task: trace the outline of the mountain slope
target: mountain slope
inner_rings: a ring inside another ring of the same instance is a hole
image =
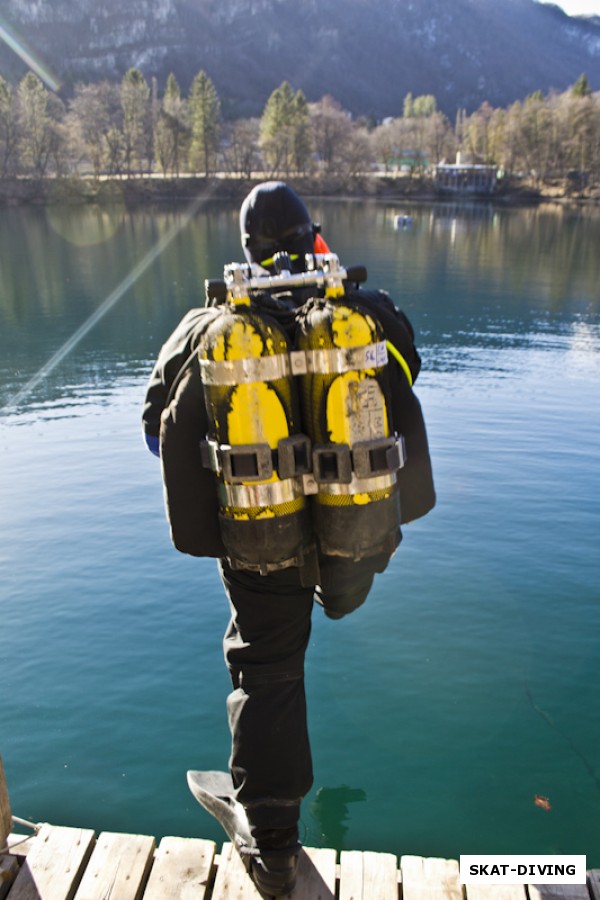
[[[594,89],[600,88],[600,20],[568,17],[558,7],[525,0],[345,0],[129,0],[27,0],[6,0],[3,21],[16,39],[64,83],[66,92],[76,80],[119,79],[130,65],[139,67],[148,79],[156,76],[160,88],[172,70],[185,91],[198,70],[205,69],[216,85],[226,113],[237,116],[259,114],[272,90],[284,80],[303,90],[309,100],[318,100],[327,92],[354,114],[378,117],[401,114],[405,94],[433,93],[450,117],[461,106],[471,111],[484,101],[503,106],[536,90],[565,89],[585,71]],[[0,72],[6,77],[19,78],[27,68],[7,43],[0,45]]]

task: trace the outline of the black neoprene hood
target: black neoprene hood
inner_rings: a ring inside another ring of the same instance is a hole
[[[284,251],[294,258],[292,262],[298,263],[292,268],[304,268],[304,255],[314,251],[312,220],[301,198],[285,182],[271,181],[257,185],[244,200],[240,212],[240,227],[242,244],[247,261],[257,263],[269,268],[269,262],[276,252]]]

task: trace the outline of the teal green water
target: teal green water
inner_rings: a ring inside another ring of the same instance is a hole
[[[339,623],[315,613],[306,674],[316,783],[303,808],[302,837],[307,844],[453,857],[463,853],[586,853],[589,865],[600,866],[600,452],[600,215],[591,211],[444,206],[403,208],[374,203],[319,201],[312,206],[327,239],[346,264],[365,263],[371,287],[385,286],[415,324],[424,364],[417,388],[426,413],[439,502],[430,516],[407,527],[401,548],[362,609]],[[171,549],[163,515],[159,465],[142,444],[139,420],[146,379],[160,345],[186,310],[202,300],[204,277],[219,277],[224,263],[239,258],[235,207],[206,203],[186,222],[185,209],[164,206],[136,211],[9,209],[0,210],[1,271],[0,322],[0,589],[1,593],[0,744],[15,814],[35,821],[156,834],[200,835],[222,840],[220,829],[187,795],[185,769],[226,767],[229,741],[224,702],[228,687],[220,644],[228,613],[213,561],[188,559]],[[66,353],[57,353],[97,310],[107,313]],[[411,227],[395,231],[394,214],[412,214]],[[534,805],[536,794],[550,798],[550,812]]]

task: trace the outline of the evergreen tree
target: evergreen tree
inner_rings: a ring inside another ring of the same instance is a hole
[[[221,113],[219,97],[212,81],[205,72],[201,71],[195,78],[191,87],[189,101],[189,112],[191,139],[190,152],[190,165],[193,171],[197,171],[200,166],[203,170],[205,175],[209,175],[214,160],[218,152],[221,127]]]
[[[538,89],[526,97],[526,102],[544,102],[544,95],[541,89]]]
[[[150,89],[141,71],[136,68],[130,68],[126,73],[121,83],[120,96],[123,116],[122,129],[122,139],[124,163],[127,174],[131,175],[134,170],[142,167],[144,159],[147,155],[146,150],[148,142],[148,131],[150,127]]]
[[[572,95],[575,97],[589,97],[592,93],[591,87],[585,73],[582,73],[578,80],[572,88]]]
[[[260,138],[265,158],[273,172],[279,172],[288,176],[292,170],[303,170],[307,168],[310,160],[311,145],[310,130],[310,119],[306,99],[301,91],[295,93],[291,85],[286,80],[270,95],[262,115],[260,126]]]
[[[307,101],[302,91],[298,90],[294,99],[293,108],[293,158],[295,167],[298,172],[303,172],[308,170],[310,166],[312,147],[312,138],[310,124],[310,115]]]
[[[185,115],[185,103],[181,96],[179,85],[172,72],[168,77],[162,102],[155,128],[155,152],[161,170],[166,173],[170,172],[175,178],[179,175],[186,134]]]
[[[432,95],[421,95],[414,98],[413,109],[413,116],[417,118],[427,118],[435,113],[437,109],[437,103],[435,97]]]

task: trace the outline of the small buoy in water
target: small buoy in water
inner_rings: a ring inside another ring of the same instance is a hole
[[[534,804],[539,807],[547,811],[551,811],[551,806],[550,802],[548,798],[544,796],[535,794],[534,797]]]
[[[412,216],[406,215],[396,215],[394,218],[394,227],[397,229],[405,229],[411,226],[413,220]]]

